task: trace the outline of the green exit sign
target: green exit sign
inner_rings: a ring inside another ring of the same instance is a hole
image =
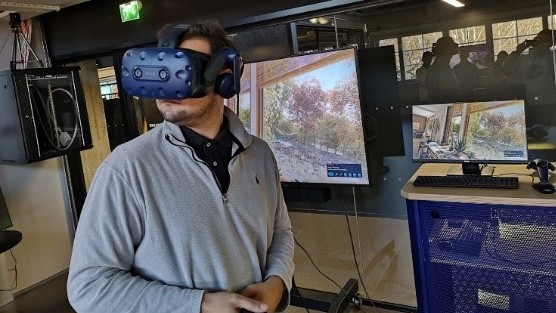
[[[132,1],[119,5],[120,14],[122,22],[126,22],[140,19],[140,14],[139,12],[141,8],[141,4],[140,1]]]

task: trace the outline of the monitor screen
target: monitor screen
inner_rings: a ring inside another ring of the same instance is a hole
[[[250,133],[261,138],[267,142],[273,151],[277,160],[282,182],[289,183],[369,185],[369,177],[363,129],[355,48],[349,49],[333,50],[284,58],[249,63],[245,65],[237,109],[238,115]]]
[[[11,218],[10,217],[5,201],[1,188],[0,191],[0,230],[4,230],[12,226]]]
[[[523,99],[503,101],[475,102],[471,103],[454,103],[415,105],[412,108],[413,138],[413,160],[417,162],[462,162],[484,163],[524,163],[528,160],[525,118],[525,108]]]

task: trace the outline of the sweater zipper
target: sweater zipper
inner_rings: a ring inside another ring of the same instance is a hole
[[[196,161],[201,163],[205,165],[209,170],[211,172],[214,179],[217,184],[218,187],[221,192],[222,196],[222,199],[224,203],[228,203],[228,199],[227,194],[226,192],[223,192],[223,189],[219,180],[216,174],[213,169],[212,169],[208,163],[202,160],[196,160],[194,157],[195,161]],[[195,154],[194,150],[191,147],[187,146],[187,148],[191,150],[193,154]]]
[[[208,168],[217,184],[218,187],[222,195],[222,199],[224,203],[228,203],[228,197],[226,192],[223,192],[223,189],[214,170],[212,169],[208,163],[200,159],[199,159],[195,156],[195,152],[193,148],[185,144],[183,145],[179,145],[174,143],[170,140],[169,135],[165,135],[166,139],[172,144],[176,146],[183,147],[189,149],[194,157],[193,157],[196,162],[199,162],[203,164]],[[181,143],[179,140],[174,137],[177,141]],[[231,158],[233,159],[235,156]]]

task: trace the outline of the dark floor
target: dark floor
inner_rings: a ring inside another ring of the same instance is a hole
[[[18,295],[14,300],[14,301],[0,308],[0,313],[76,313],[71,307],[67,299],[66,290],[67,272],[61,274],[33,289]]]

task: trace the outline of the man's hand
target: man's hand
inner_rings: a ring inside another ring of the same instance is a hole
[[[236,293],[220,292],[214,293],[204,293],[201,306],[201,313],[237,313],[241,308],[254,313],[258,313],[267,312],[268,306],[256,300]]]
[[[274,313],[282,297],[284,290],[284,284],[281,278],[277,276],[270,276],[266,281],[259,283],[252,284],[248,286],[242,291],[239,293],[242,295],[249,298],[255,299],[268,306],[267,313]]]

